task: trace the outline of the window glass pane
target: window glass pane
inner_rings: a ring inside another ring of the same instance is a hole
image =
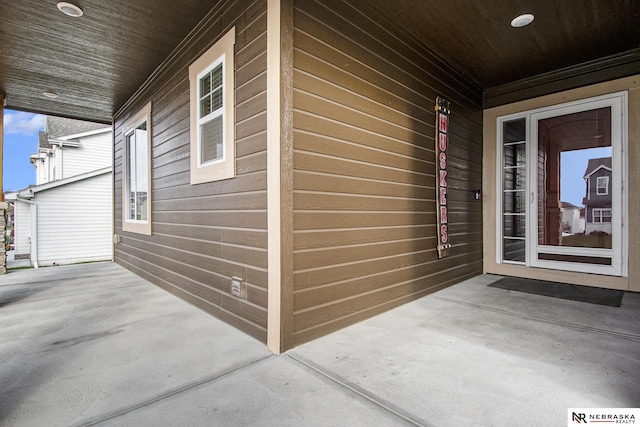
[[[524,238],[526,234],[526,214],[505,214],[504,216],[503,231],[504,237],[520,237]]]
[[[503,135],[504,143],[522,142],[525,141],[525,134],[526,124],[525,119],[518,119],[506,122],[505,122],[503,126]]]
[[[605,177],[597,177],[597,194],[600,195],[606,195],[608,192],[608,186],[609,180],[608,176],[603,176]]]
[[[215,111],[223,106],[223,100],[222,93],[223,95],[222,87],[219,88],[212,92],[210,104],[211,104],[211,111]]]
[[[502,226],[503,245],[502,252],[503,260],[522,263],[525,261],[526,211],[526,118],[519,118],[503,123],[502,148],[503,157],[502,168],[502,187],[503,191],[502,200],[502,213],[503,217]]]
[[[526,160],[526,147],[525,143],[512,143],[514,144],[505,145],[503,150],[504,154],[504,167],[525,166]]]
[[[222,63],[221,63],[203,76],[200,80],[199,90],[200,112],[199,117],[202,118],[215,111],[223,106],[222,89],[223,78],[222,69]]]
[[[147,193],[145,192],[143,193],[137,193],[136,198],[136,220],[145,221],[147,220]]]
[[[134,132],[125,137],[125,151],[127,159],[126,176],[126,186],[128,198],[128,208],[126,212],[127,216],[127,219],[135,219],[135,193],[133,189],[135,188],[135,167],[136,163],[135,154],[136,154],[135,147],[135,139]]]
[[[503,187],[505,191],[519,190],[522,191],[526,190],[526,172],[525,165],[521,167],[505,167],[503,173]]]
[[[202,163],[218,160],[223,158],[223,116],[219,116],[199,126],[200,128],[200,158]]]
[[[222,63],[219,64],[219,65],[214,68],[211,72],[211,91],[212,91],[218,88],[222,87],[223,80]]]
[[[147,142],[147,131],[140,127],[135,130],[136,150],[136,183],[135,187],[136,195],[136,220],[147,220],[146,203],[148,188],[148,173],[147,168],[148,162],[147,155],[148,151]],[[146,129],[146,123],[144,127]]]
[[[144,221],[148,218],[147,207],[148,181],[148,146],[146,126],[146,122],[139,126],[131,133],[127,135],[125,139],[127,160],[126,182],[127,194],[127,219]]]
[[[526,213],[526,191],[505,191],[503,197],[503,205],[504,213]]]
[[[611,107],[607,107],[575,113],[552,117],[538,121],[538,203],[538,244],[542,245],[599,248],[611,248],[611,224],[602,223],[602,210],[606,209],[610,214],[612,206],[611,192],[608,191],[608,183],[612,173],[611,124]],[[601,183],[607,182],[603,191]]]
[[[505,238],[503,241],[503,259],[506,261],[518,262],[525,263],[525,239],[513,239]]]
[[[200,99],[200,118],[201,118],[211,113],[212,109],[211,104],[211,96],[212,95],[208,94],[207,95]]]
[[[200,95],[201,97],[205,97],[207,95],[211,92],[211,73],[207,73],[207,74],[203,76],[200,80]]]

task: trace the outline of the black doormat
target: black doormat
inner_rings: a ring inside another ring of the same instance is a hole
[[[577,285],[511,277],[505,277],[487,286],[504,289],[558,298],[616,307],[620,307],[624,291],[599,288]]]

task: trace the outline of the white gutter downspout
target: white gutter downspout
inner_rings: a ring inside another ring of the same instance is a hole
[[[31,221],[30,256],[31,262],[34,268],[39,268],[38,263],[38,249],[37,226],[37,204],[31,200],[26,199],[22,198],[18,195],[16,195],[16,199],[22,202],[29,204],[31,207]]]
[[[63,168],[63,145],[64,144],[60,143],[58,151],[57,159],[56,164],[57,162],[57,172],[55,178],[54,176],[54,180],[59,179],[59,180],[64,179]]]

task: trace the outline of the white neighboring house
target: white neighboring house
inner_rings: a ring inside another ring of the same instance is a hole
[[[14,259],[30,259],[33,267],[112,259],[112,148],[112,128],[105,125],[47,116],[45,131],[40,133],[39,151],[30,158],[36,170],[36,185],[16,192],[6,194],[6,199],[14,204]]]
[[[584,210],[580,207],[574,205],[568,202],[561,202],[562,222],[562,236],[578,234],[583,234],[585,230],[585,225]]]

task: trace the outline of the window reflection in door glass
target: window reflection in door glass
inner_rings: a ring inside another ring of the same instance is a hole
[[[611,225],[612,193],[611,107],[607,107],[577,113],[553,117],[538,121],[538,157],[537,161],[538,211],[538,243],[542,245],[599,248],[611,248],[612,223]]]

